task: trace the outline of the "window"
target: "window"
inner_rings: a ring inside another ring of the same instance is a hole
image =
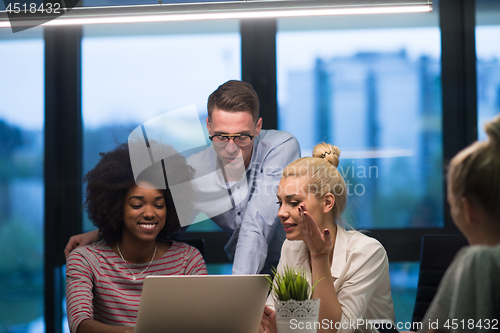
[[[143,123],[166,112],[195,103],[203,129],[207,113],[206,102],[209,94],[225,81],[240,78],[240,42],[238,21],[225,21],[223,22],[145,24],[129,26],[85,26],[82,44],[84,147],[84,174],[93,168],[99,159],[99,152],[111,150],[116,144],[126,142],[131,131]],[[192,226],[192,229],[204,231],[218,229],[213,223],[203,222]],[[87,219],[85,229],[90,230],[92,226]],[[184,133],[189,133],[190,128],[183,128]]]
[[[416,298],[416,296],[419,272],[419,262],[390,262],[389,272],[391,281],[391,291],[395,309],[396,317],[396,323],[412,323],[413,312]]]
[[[442,156],[440,58],[440,31],[435,20],[420,22],[417,15],[409,17],[406,26],[381,26],[380,22],[390,22],[391,17],[378,17],[360,24],[363,28],[352,28],[352,22],[345,20],[345,28],[337,17],[334,25],[327,19],[313,23],[308,20],[280,19],[277,37],[279,128],[294,133],[299,141],[303,156],[311,156],[314,145],[322,141],[338,145],[341,151],[339,170],[345,178],[350,202],[344,219],[355,227],[373,229],[443,227]],[[394,25],[405,21],[400,17]],[[303,31],[297,31],[302,25]]]
[[[93,168],[99,159],[98,152],[111,150],[116,144],[126,142],[131,131],[141,124],[159,115],[195,103],[208,144],[210,143],[205,125],[207,113],[206,105],[209,94],[225,81],[232,79],[240,79],[241,75],[240,37],[238,21],[207,22],[142,24],[125,26],[85,26],[82,44],[84,145],[84,174]],[[189,226],[189,232],[207,232],[222,230],[209,219]],[[208,269],[210,274],[231,272],[231,264],[209,264]],[[85,216],[84,224],[86,231],[94,228]],[[190,127],[180,129],[186,133],[190,133]]]
[[[0,78],[0,183],[0,268],[0,332],[44,332],[43,308],[44,286],[43,278],[44,258],[43,260],[44,196],[43,163],[44,149],[43,131],[44,127],[43,93],[44,75],[44,45],[41,29],[33,29],[13,35],[10,29],[0,30],[0,61],[2,67]]]
[[[477,24],[476,29],[476,45],[477,67],[477,95],[478,117],[478,138],[482,140],[486,139],[486,135],[484,131],[484,124],[500,113],[500,45],[497,40],[500,35],[500,18],[498,14],[500,10],[500,4],[496,2],[484,0],[477,1],[476,20]]]
[[[303,156],[312,156],[312,148],[321,141],[337,145],[341,150],[339,170],[345,179],[349,196],[347,209],[342,218],[357,229],[435,228],[444,226],[443,205],[441,73],[441,40],[436,5],[432,14],[360,16],[325,18],[278,19],[277,49],[278,83],[278,128],[293,133],[299,141]],[[418,264],[413,262],[390,262],[391,282],[397,322],[411,322],[418,278]]]

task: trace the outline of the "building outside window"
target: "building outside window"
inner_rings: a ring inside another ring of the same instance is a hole
[[[478,0],[476,4],[476,50],[477,64],[476,68],[477,72],[477,96],[478,118],[478,137],[482,140],[486,139],[486,135],[484,131],[484,124],[496,115],[500,114],[500,43],[498,42],[500,34],[500,15],[498,15],[500,9],[500,5],[497,1],[483,0]]]
[[[348,193],[348,205],[342,219],[357,229],[439,228],[444,226],[444,207],[442,153],[441,60],[441,43],[437,9],[435,5],[433,14],[392,15],[324,18],[290,18],[278,20],[277,45],[279,128],[293,133],[299,141],[303,156],[311,156],[313,146],[323,141],[336,145],[341,149],[339,170],[345,179]],[[397,322],[411,322],[418,277],[418,262],[391,262],[391,279]]]
[[[108,151],[114,148],[117,144],[126,142],[131,131],[145,122],[170,111],[193,104],[196,106],[207,143],[211,145],[205,123],[207,112],[206,104],[209,94],[228,79],[241,79],[241,67],[239,21],[224,21],[162,23],[125,25],[85,26],[82,43],[82,95],[83,104],[82,108],[84,127],[83,170],[84,174],[93,168],[99,160],[99,152]],[[208,232],[221,230],[210,220],[191,225],[188,231],[199,231]],[[231,265],[214,265],[208,265],[209,273],[231,272]],[[192,129],[187,123],[183,128],[176,128],[188,141]],[[89,230],[94,228],[84,212],[84,229]]]

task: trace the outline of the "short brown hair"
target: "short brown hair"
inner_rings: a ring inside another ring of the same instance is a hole
[[[207,105],[209,121],[211,119],[212,111],[216,108],[223,111],[232,112],[250,112],[255,123],[259,118],[259,100],[257,94],[251,85],[243,81],[231,80],[219,86],[209,97]]]

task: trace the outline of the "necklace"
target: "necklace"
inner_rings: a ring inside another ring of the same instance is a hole
[[[123,256],[120,250],[118,242],[117,243],[117,247],[119,254],[121,258],[125,263],[127,270],[131,273],[133,277],[131,278],[135,281],[137,279],[135,274],[131,271],[126,263],[126,261]],[[136,275],[140,275],[144,273],[149,268],[153,261],[156,254],[157,248],[156,242],[155,244],[155,248],[154,253],[148,265],[143,271]]]

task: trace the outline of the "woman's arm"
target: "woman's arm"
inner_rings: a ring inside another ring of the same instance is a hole
[[[73,251],[67,259],[66,272],[66,302],[68,322],[70,330],[73,333],[77,332],[82,321],[93,318],[94,309],[93,308],[93,294],[92,290],[94,285],[94,275],[92,271],[91,263],[87,259],[80,251]]]
[[[101,332],[116,333],[133,333],[134,328],[129,326],[116,326],[110,325],[94,320],[93,294],[97,276],[94,264],[89,260],[87,251],[85,249],[72,252],[68,258],[66,270],[66,290],[68,322],[71,333],[97,333]]]
[[[105,324],[92,319],[87,319],[82,321],[78,328],[77,333],[134,333],[134,327],[120,326],[114,326]]]
[[[186,269],[185,275],[208,275],[207,270],[205,262],[199,250],[189,245],[186,255],[187,264]]]
[[[324,319],[335,323],[341,321],[342,317],[342,308],[337,296],[332,277],[330,268],[331,262],[330,258],[333,254],[333,238],[328,228],[321,232],[312,217],[306,210],[305,204],[301,204],[299,208],[299,223],[305,239],[305,243],[311,256],[312,281],[313,285],[317,281],[313,296],[313,298],[320,298],[320,309],[318,321],[322,323]],[[319,328],[321,332],[336,332],[335,325],[328,325],[328,329]]]
[[[317,226],[313,228],[314,222],[308,213],[304,211],[304,225],[310,226],[310,230],[304,232],[305,241],[311,255],[311,263],[313,275],[313,282],[318,278],[324,277],[328,284],[319,282],[314,296],[321,298],[320,320],[327,319],[329,323],[328,327],[334,331],[335,323],[340,323],[342,328],[338,331],[345,332],[353,332],[359,321],[365,318],[368,307],[372,302],[377,308],[379,319],[386,319],[394,321],[394,313],[390,291],[390,285],[387,254],[381,244],[377,241],[368,237],[359,237],[350,241],[351,247],[349,251],[349,255],[344,263],[333,263],[343,265],[338,288],[334,288],[331,270],[332,261],[327,262],[322,256],[326,257],[326,255],[314,255],[327,253],[328,243],[333,241],[330,237],[325,237],[327,233],[321,234]],[[344,231],[337,225],[337,234]],[[374,300],[374,292],[377,292],[377,298]]]
[[[342,308],[338,299],[330,269],[330,265],[329,256],[311,256],[312,276],[312,282],[319,281],[316,285],[313,296],[313,298],[320,298],[320,310],[318,320],[321,324],[325,318],[328,322],[333,321],[334,323],[342,321]],[[335,325],[329,325],[329,329],[321,330],[323,332],[336,332]]]

